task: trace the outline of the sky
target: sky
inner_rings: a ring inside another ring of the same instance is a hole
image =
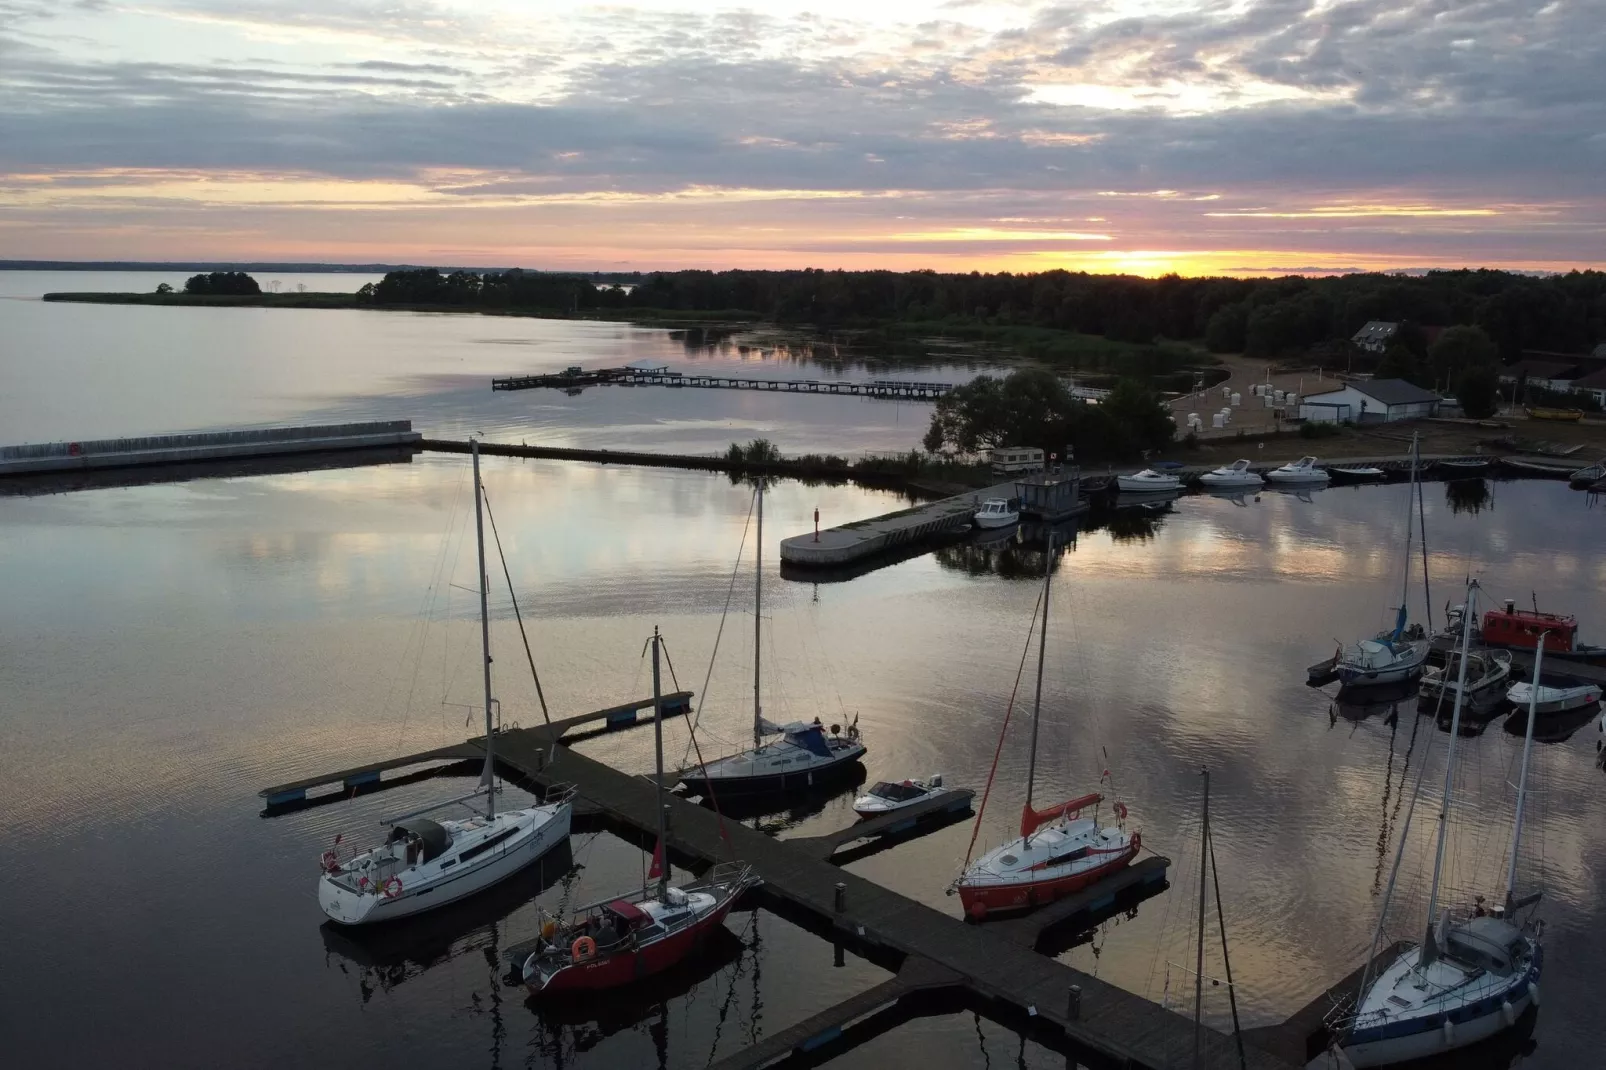
[[[1271,274],[1477,266],[1554,271],[1606,266],[1606,11],[1601,0],[1079,0],[900,0],[730,4],[715,0],[472,0],[0,0],[0,258],[379,261],[598,270],[789,267]]]

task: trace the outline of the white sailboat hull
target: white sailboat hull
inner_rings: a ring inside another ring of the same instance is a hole
[[[1499,1006],[1485,1014],[1470,1020],[1453,1022],[1448,1039],[1443,1024],[1405,1035],[1343,1047],[1342,1051],[1355,1068],[1387,1066],[1442,1054],[1488,1040],[1508,1028],[1530,1008],[1533,1001],[1525,988],[1510,999],[1511,1010],[1509,1023],[1506,1010]]]
[[[400,871],[401,892],[389,898],[380,891],[357,890],[349,880],[340,880],[341,874],[325,874],[319,881],[319,904],[331,919],[345,925],[371,924],[421,913],[473,895],[509,877],[553,849],[570,834],[572,806],[567,802],[555,806],[526,809],[519,832],[500,845],[473,859],[444,869],[437,868],[421,879],[409,880],[409,871]]]

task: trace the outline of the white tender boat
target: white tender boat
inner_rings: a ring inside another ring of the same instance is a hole
[[[1181,479],[1177,476],[1157,471],[1153,469],[1146,469],[1133,475],[1121,475],[1116,478],[1119,491],[1146,493],[1159,493],[1175,491],[1181,488]]]
[[[985,501],[980,509],[973,514],[973,521],[976,527],[986,529],[1009,527],[1018,523],[1020,518],[1019,510],[1012,505],[1009,500],[1001,498],[992,498]]]
[[[853,809],[861,815],[874,816],[902,809],[917,803],[942,789],[943,779],[941,774],[936,774],[925,780],[905,780],[901,782],[878,782],[865,793],[854,800]]]
[[[1602,694],[1602,685],[1575,677],[1547,674],[1537,682],[1523,682],[1515,684],[1506,692],[1506,699],[1516,706],[1529,709],[1538,714],[1559,713],[1582,708],[1600,701]]]
[[[1329,469],[1329,474],[1335,481],[1348,482],[1359,482],[1383,479],[1387,475],[1382,469],[1371,466],[1354,466],[1342,467],[1334,466]]]
[[[485,701],[486,755],[479,789],[468,795],[382,822],[390,828],[383,843],[370,849],[343,855],[338,836],[334,846],[323,853],[318,888],[320,907],[337,923],[356,925],[400,918],[454,902],[505,879],[561,843],[570,834],[573,788],[555,788],[542,805],[497,813],[494,774],[495,727],[492,714],[487,585],[482,581],[480,590]],[[468,820],[430,820],[420,815],[483,796],[486,802],[486,812]],[[474,439],[472,449],[480,577],[486,576],[478,442]]]
[[[1250,470],[1250,460],[1240,459],[1227,466],[1220,467],[1200,477],[1203,485],[1213,488],[1241,488],[1262,486],[1263,480],[1260,475]]]
[[[1330,478],[1329,472],[1316,466],[1317,459],[1313,456],[1306,456],[1297,461],[1286,464],[1269,472],[1266,478],[1273,483],[1295,484],[1326,483]]]

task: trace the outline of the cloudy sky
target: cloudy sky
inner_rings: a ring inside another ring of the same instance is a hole
[[[1232,273],[1481,265],[1563,270],[1606,263],[1606,9],[1600,0],[1081,0],[901,0],[731,4],[716,0],[335,0],[0,0],[0,258],[383,260],[587,268],[850,266]]]

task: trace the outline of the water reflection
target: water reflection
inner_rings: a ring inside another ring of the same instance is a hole
[[[1573,710],[1556,713],[1541,713],[1535,716],[1533,738],[1536,742],[1550,744],[1564,743],[1578,731],[1601,715],[1601,703],[1593,703],[1588,706]],[[1507,733],[1521,738],[1527,731],[1528,714],[1525,709],[1516,709],[1506,719],[1503,726]]]
[[[1476,515],[1486,508],[1493,509],[1493,500],[1489,481],[1481,478],[1451,480],[1445,484],[1445,498],[1453,513],[1464,513]]]
[[[1081,521],[1074,518],[1052,525],[1036,522],[1024,523],[1013,528],[977,532],[962,542],[933,551],[933,558],[941,568],[972,576],[995,576],[1007,580],[1041,580],[1048,540],[1052,536],[1055,549],[1053,567],[1057,570],[1074,549]]]

